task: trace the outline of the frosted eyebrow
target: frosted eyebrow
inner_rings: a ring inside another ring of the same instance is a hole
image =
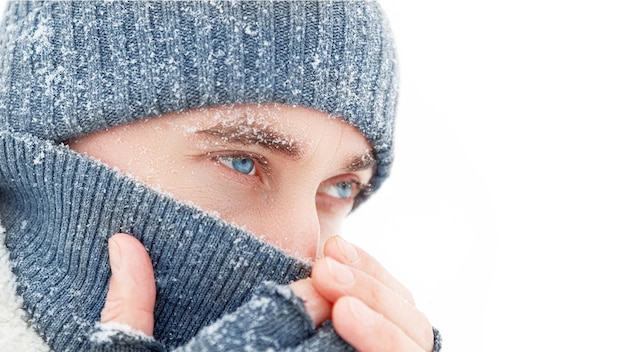
[[[346,165],[347,165],[345,169],[348,171],[354,172],[374,168],[376,164],[376,161],[371,150],[366,153],[362,155],[355,155],[351,157],[347,160]]]
[[[199,134],[206,134],[219,139],[226,143],[232,143],[247,146],[258,146],[265,149],[282,154],[294,159],[299,159],[303,154],[302,143],[290,136],[278,132],[271,127],[247,122],[249,123],[234,125],[217,125],[210,128],[198,131]]]

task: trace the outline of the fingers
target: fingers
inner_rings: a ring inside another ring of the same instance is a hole
[[[371,309],[359,300],[352,297],[342,297],[337,301],[333,307],[333,325],[338,334],[347,341],[357,350],[361,352],[380,351],[410,351],[422,352],[426,351],[422,348],[393,323],[380,314]]]
[[[351,267],[358,269],[372,276],[383,284],[387,286],[410,303],[414,304],[412,294],[398,281],[376,260],[365,251],[338,236],[334,236],[326,241],[324,247],[324,256],[332,258]]]
[[[152,263],[143,245],[135,237],[122,233],[112,236],[109,242],[109,255],[112,274],[104,308],[101,313],[101,323],[108,323],[113,322],[128,325],[135,330],[141,331],[147,335],[152,337],[154,322],[154,307],[156,295],[156,287]]]
[[[343,297],[357,298],[371,309],[382,314],[390,323],[394,325],[408,337],[430,351],[433,341],[432,327],[424,315],[411,303],[398,294],[395,290],[387,286],[369,274],[341,263],[331,258],[323,258],[316,263],[312,273],[313,285],[317,291],[330,302],[337,302]],[[332,316],[333,322],[340,317],[335,314],[335,307]]]
[[[331,318],[331,304],[322,296],[316,291],[310,278],[294,281],[290,286],[294,293],[303,300],[307,312],[313,321],[316,327],[320,325],[323,322]]]

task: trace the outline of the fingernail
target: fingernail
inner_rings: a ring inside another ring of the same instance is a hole
[[[356,321],[360,322],[363,326],[368,327],[372,327],[375,325],[376,313],[359,300],[352,298],[350,298],[348,302],[350,310],[356,319]]]
[[[358,252],[354,246],[350,243],[342,238],[338,236],[337,237],[337,241],[340,252],[349,263],[353,263],[357,261],[359,259],[359,255]]]
[[[121,263],[121,249],[119,245],[113,237],[108,240],[109,252],[109,258],[112,274],[115,275],[119,271]]]
[[[344,284],[344,285],[352,283],[354,280],[354,275],[351,270],[344,265],[337,262],[331,259],[327,260],[328,269],[333,278],[340,284]]]

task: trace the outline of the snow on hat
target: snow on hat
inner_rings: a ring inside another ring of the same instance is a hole
[[[0,29],[0,129],[24,132],[57,142],[139,119],[192,108],[244,103],[280,103],[310,107],[342,118],[359,129],[371,143],[377,157],[377,169],[372,181],[372,190],[377,189],[388,174],[392,158],[392,138],[397,96],[396,60],[390,30],[379,5],[372,1],[230,1],[84,1],[14,2],[9,4]]]

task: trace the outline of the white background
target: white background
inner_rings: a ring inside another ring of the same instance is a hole
[[[401,68],[401,95],[397,125],[396,162],[390,179],[374,197],[354,213],[343,235],[370,251],[413,291],[419,307],[444,334],[444,351],[626,351],[626,290],[625,285],[626,245],[622,239],[626,233],[626,11],[618,1],[533,0],[517,1],[419,1],[381,0],[396,34]]]
[[[565,1],[543,0],[505,1],[411,1],[387,0],[383,2],[397,36],[401,73],[401,96],[397,126],[397,157],[390,181],[362,210],[357,210],[349,236],[374,253],[413,290],[419,306],[443,333],[445,351],[626,351],[626,243],[626,53],[626,12],[623,1]]]

